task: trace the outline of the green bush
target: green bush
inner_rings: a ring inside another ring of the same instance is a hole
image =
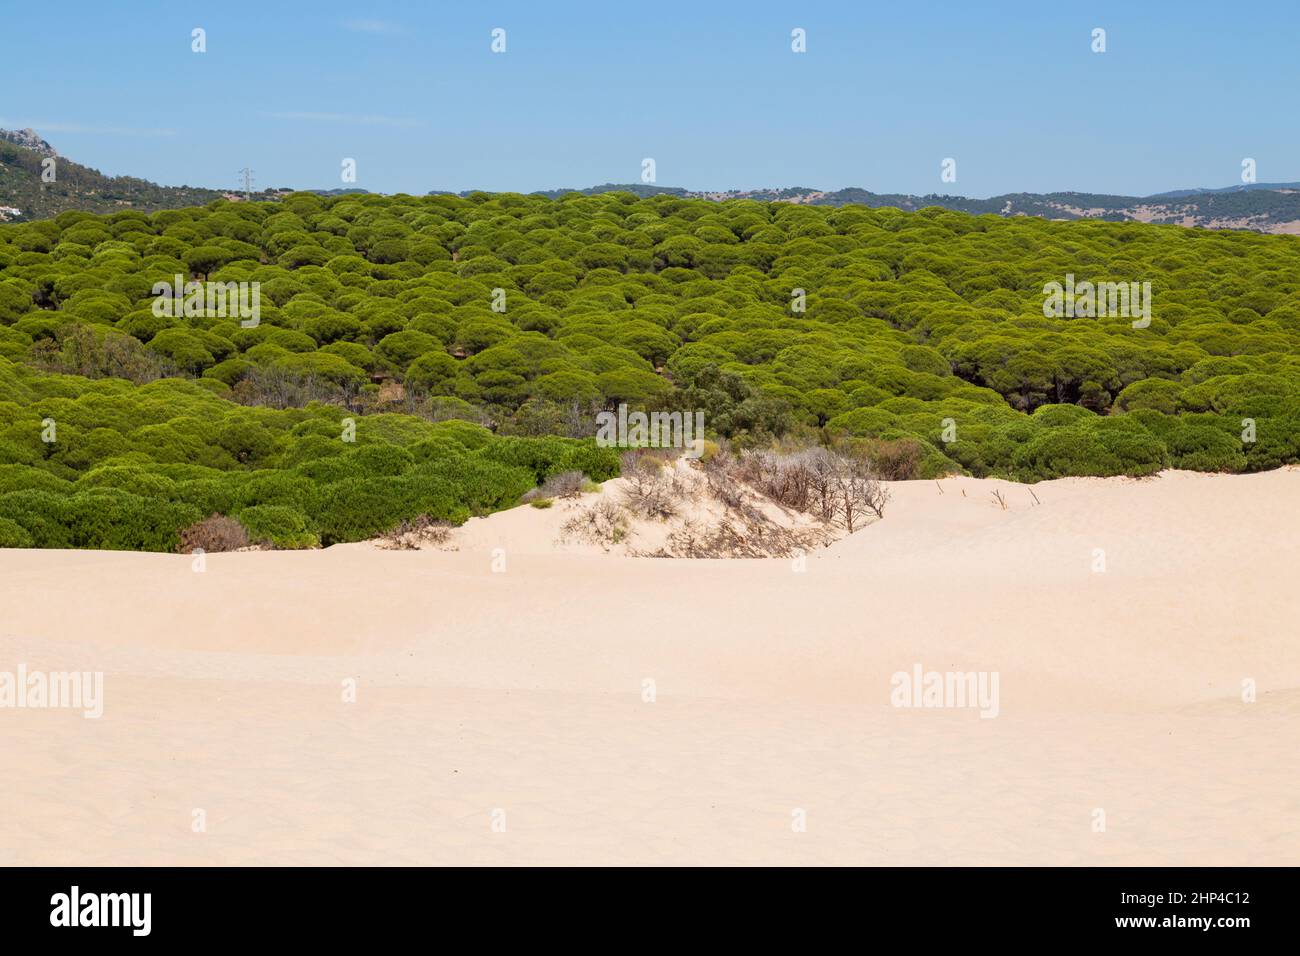
[[[164,503],[114,488],[95,488],[68,497],[65,521],[73,547],[109,550],[128,550],[174,552],[179,542],[179,530],[201,519],[201,512],[189,505]]]
[[[324,487],[318,519],[321,543],[327,545],[336,543],[357,541],[389,532],[404,518],[416,516],[403,483],[397,478],[347,478]]]
[[[280,505],[263,505],[246,508],[237,513],[236,517],[247,530],[250,540],[256,543],[269,543],[277,548],[288,549],[310,548],[319,545],[319,539],[315,533],[309,530],[307,516],[292,508]]]
[[[34,538],[26,529],[13,520],[6,518],[0,518],[0,548],[29,548],[34,546]]]
[[[1172,467],[1181,469],[1210,472],[1236,472],[1244,470],[1246,465],[1245,448],[1239,438],[1225,431],[1216,424],[1201,421],[1191,422],[1180,422],[1167,439]]]
[[[22,527],[31,537],[35,548],[68,548],[73,546],[73,537],[69,524],[69,496],[38,490],[19,490],[0,495],[0,517],[12,521]]]

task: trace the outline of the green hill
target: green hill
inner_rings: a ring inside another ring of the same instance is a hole
[[[131,177],[108,177],[95,170],[59,156],[44,142],[45,149],[29,148],[18,143],[32,141],[9,131],[0,131],[0,207],[11,207],[22,211],[20,215],[6,215],[6,219],[17,221],[46,219],[71,210],[100,213],[109,213],[125,209],[136,209],[147,212],[200,205],[222,197],[222,191],[186,186],[170,187]],[[42,162],[53,157],[55,164],[55,182],[42,182]]]

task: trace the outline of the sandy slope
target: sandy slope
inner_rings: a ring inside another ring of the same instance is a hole
[[[0,666],[105,671],[105,714],[98,722],[61,710],[0,710],[0,863],[1106,863],[1133,864],[1300,863],[1300,470],[1228,477],[1168,473],[1151,480],[1063,480],[1027,487],[966,479],[896,485],[884,520],[809,557],[802,572],[790,560],[698,561],[635,559],[553,547],[558,510],[519,509],[467,525],[458,551],[387,552],[362,544],[315,552],[214,555],[199,574],[186,556],[0,550]],[[973,710],[891,708],[890,676],[917,663],[930,670],[997,671],[1001,714],[982,720]],[[1241,702],[1242,678],[1258,682],[1258,701]],[[356,703],[341,702],[344,679],[359,682]],[[193,809],[206,810],[207,832],[191,831]],[[505,572],[492,571],[492,548],[504,548]],[[1106,832],[1093,832],[1094,810],[1105,810]],[[642,701],[644,679],[655,681],[655,702]],[[806,813],[806,833],[792,829],[795,810]],[[505,832],[493,832],[493,811],[504,812]]]

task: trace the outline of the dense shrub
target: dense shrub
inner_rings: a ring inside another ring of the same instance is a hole
[[[67,498],[64,519],[71,538],[71,547],[110,550],[175,551],[179,541],[179,530],[198,521],[202,514],[192,506],[169,504],[113,488],[94,488]]]
[[[67,548],[73,546],[73,538],[69,523],[70,512],[66,497],[39,490],[22,490],[0,495],[0,518],[12,521],[20,526],[31,536],[34,548]]]
[[[1165,466],[1241,472],[1300,462],[1300,237],[1091,221],[1084,223],[894,210],[603,194],[559,199],[479,193],[469,196],[288,195],[281,203],[227,203],[125,218],[81,215],[0,227],[0,516],[10,537],[41,547],[175,548],[179,530],[210,514],[251,515],[265,539],[282,548],[357,539],[421,515],[448,522],[513,504],[525,492],[568,470],[602,481],[619,473],[618,451],[593,443],[595,413],[626,403],[635,409],[703,412],[707,434],[736,448],[849,443],[890,476],[923,478],[953,471],[1031,479],[1073,475],[1149,474]],[[1070,274],[1093,281],[1152,281],[1151,326],[1137,329],[1124,318],[1045,318],[1043,285]],[[152,284],[179,271],[199,279],[260,282],[261,323],[247,328],[237,315],[154,316]],[[346,417],[355,420],[355,443],[344,438]]]
[[[38,372],[0,360],[0,405],[11,415],[0,428],[0,450],[13,449],[0,464],[0,513],[8,538],[35,546],[174,551],[182,530],[213,514],[234,516],[249,531],[251,541],[286,548],[310,547],[378,535],[421,515],[452,523],[513,505],[541,479],[578,468],[603,479],[617,475],[617,454],[589,440],[498,438],[483,426],[459,421],[430,422],[406,415],[360,417],[348,441],[339,409],[326,406],[280,411],[244,409],[182,381],[159,381],[145,388]],[[115,456],[83,455],[86,446],[106,447],[101,431],[117,437]],[[43,422],[54,416],[54,442],[42,441]]]
[[[242,509],[237,516],[239,522],[246,528],[250,540],[255,543],[270,544],[278,548],[292,549],[314,547],[319,543],[317,536],[308,529],[308,517],[301,512],[283,505],[263,505]]]
[[[33,546],[34,540],[31,534],[23,527],[13,520],[5,518],[0,518],[0,548],[28,548]]]

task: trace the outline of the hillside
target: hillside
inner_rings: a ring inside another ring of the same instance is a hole
[[[63,157],[31,130],[17,131],[0,130],[0,221],[25,221],[47,219],[68,211],[108,213],[130,208],[146,212],[202,205],[227,195],[224,191],[186,186],[164,186],[129,176],[111,177]],[[42,182],[42,161],[48,157],[56,157],[55,182]],[[271,198],[271,192],[255,193],[256,198]]]

